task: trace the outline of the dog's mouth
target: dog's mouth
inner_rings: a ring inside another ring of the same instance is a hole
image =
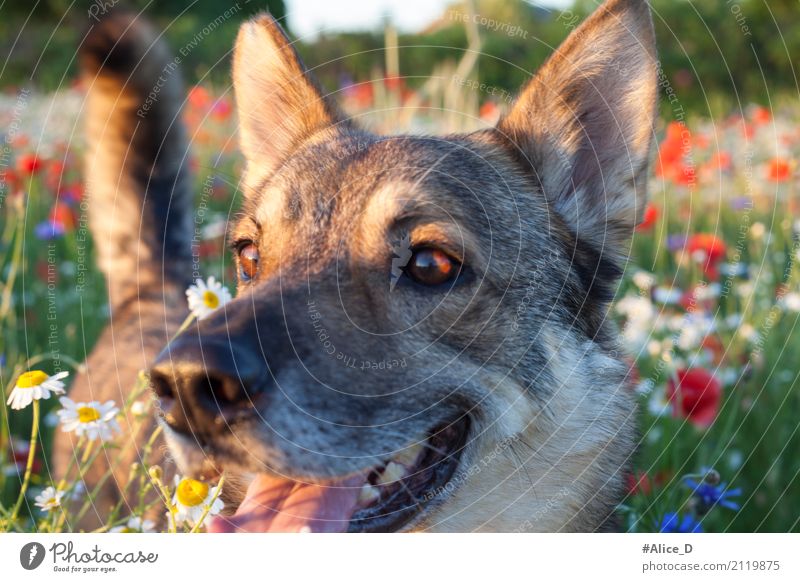
[[[248,488],[244,498],[233,516],[212,518],[208,526],[210,532],[396,532],[424,515],[434,501],[452,492],[459,485],[453,481],[469,431],[469,419],[464,417],[434,429],[424,441],[363,472],[322,483],[306,483],[267,474],[258,474]]]

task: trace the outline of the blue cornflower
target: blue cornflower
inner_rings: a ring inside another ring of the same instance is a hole
[[[666,245],[669,251],[675,252],[684,248],[687,242],[687,237],[684,235],[668,235]]]
[[[35,236],[41,240],[46,240],[44,241],[53,240],[64,235],[65,231],[64,227],[60,222],[47,220],[35,226],[34,231]]]
[[[724,483],[714,485],[705,481],[697,482],[689,478],[685,478],[685,483],[694,490],[693,495],[698,505],[697,509],[701,514],[706,512],[716,505],[722,506],[732,510],[738,511],[741,508],[739,504],[730,500],[730,498],[739,496],[742,492],[741,488],[731,489],[727,489],[727,485]]]
[[[665,514],[658,526],[659,533],[702,533],[702,528],[699,522],[694,519],[691,515],[685,515],[681,520],[676,512],[672,512]]]

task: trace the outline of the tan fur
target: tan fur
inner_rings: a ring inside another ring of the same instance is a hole
[[[650,153],[656,97],[656,61],[654,35],[646,2],[635,0],[612,0],[604,4],[572,33],[524,89],[511,112],[499,122],[498,128],[520,147],[520,154],[552,169],[540,177],[544,193],[573,229],[580,229],[580,235],[597,246],[610,248],[610,252],[624,252],[633,227],[640,221],[644,209],[646,180],[641,170]],[[579,203],[580,197],[567,196],[572,189],[595,189],[599,187],[606,191],[603,199]],[[585,149],[583,164],[590,170],[575,166],[574,159]]]
[[[276,22],[265,14],[242,26],[234,53],[233,74],[241,125],[241,147],[248,161],[242,183],[246,197],[230,241],[259,249],[256,276],[239,278],[237,298],[169,345],[151,368],[153,387],[172,411],[161,422],[180,472],[199,475],[224,469],[233,485],[223,493],[230,513],[258,472],[316,483],[367,470],[442,427],[468,427],[466,447],[449,456],[459,462],[443,489],[431,491],[425,509],[399,525],[404,531],[603,531],[612,529],[635,439],[633,398],[606,310],[645,198],[644,182],[652,137],[656,89],[654,36],[647,5],[643,0],[610,0],[576,30],[523,90],[514,108],[495,129],[465,135],[380,137],[358,129],[321,93]],[[406,275],[389,284],[399,241],[441,248],[461,263],[459,275],[448,287],[419,285]],[[227,383],[238,399],[228,403],[233,423],[207,403]],[[342,363],[401,361],[404,367],[359,369]],[[92,358],[101,359],[108,349],[101,346]],[[177,282],[164,281],[174,297]],[[167,302],[170,322],[179,316]]]

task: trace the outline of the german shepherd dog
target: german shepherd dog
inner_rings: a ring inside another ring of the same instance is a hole
[[[104,400],[129,393],[140,369],[147,367],[158,411],[147,430],[164,427],[163,463],[181,474],[212,480],[225,473],[224,512],[209,523],[210,531],[607,531],[619,527],[615,515],[636,441],[634,404],[628,374],[607,309],[628,255],[630,237],[643,212],[657,95],[655,38],[646,0],[609,0],[570,35],[522,90],[510,110],[493,129],[448,136],[378,136],[358,128],[314,82],[276,20],[265,13],[241,25],[233,54],[233,78],[245,168],[240,185],[244,205],[228,232],[238,275],[236,298],[168,342],[187,313],[184,291],[191,278],[192,199],[187,140],[179,121],[183,93],[177,75],[164,73],[173,59],[157,33],[138,18],[116,14],[94,27],[82,48],[82,68],[88,91],[88,198],[100,265],[108,280],[112,320],[71,391],[74,398]],[[131,453],[106,460],[117,472],[94,501],[97,524],[119,499],[132,463],[138,462],[145,431]],[[62,474],[74,450],[69,435],[59,435],[55,463]],[[107,469],[100,463],[85,478],[90,489]]]

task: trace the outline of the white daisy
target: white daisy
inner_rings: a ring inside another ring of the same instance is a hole
[[[784,295],[784,305],[789,311],[796,312],[800,312],[800,293],[791,292]]]
[[[60,381],[68,376],[68,371],[60,372],[51,376],[40,370],[31,370],[20,375],[15,385],[8,398],[7,403],[12,409],[19,410],[28,406],[33,400],[48,399],[51,394],[64,394],[64,383]]]
[[[189,478],[179,479],[176,475],[175,480],[176,488],[172,503],[176,508],[175,519],[177,524],[187,523],[192,526],[198,523],[203,514],[209,507],[208,516],[216,515],[224,508],[224,504],[218,497],[219,486],[211,487],[204,482]]]
[[[59,400],[64,408],[58,411],[62,424],[62,431],[67,432],[75,432],[77,436],[86,435],[89,440],[101,439],[107,441],[114,437],[114,432],[120,433],[121,431],[115,417],[119,413],[119,409],[112,400],[102,404],[96,401],[85,403],[77,403],[66,397],[61,397]]]
[[[143,417],[147,416],[148,412],[148,402],[142,401],[135,401],[131,406],[130,410],[131,414],[135,417]]]
[[[667,305],[673,305],[678,303],[684,294],[680,289],[660,286],[662,287],[656,287],[653,291],[653,297],[654,301]]]
[[[750,228],[750,235],[754,238],[752,239],[758,240],[763,238],[766,230],[766,228],[764,224],[760,222],[755,222]]]
[[[672,403],[668,400],[665,389],[661,386],[651,391],[647,404],[648,411],[654,416],[657,417],[665,416],[670,414],[672,409]]]
[[[54,487],[49,486],[38,495],[35,498],[35,505],[41,508],[41,512],[47,512],[55,510],[61,506],[61,500],[66,492],[62,491],[57,491]]]
[[[130,517],[125,525],[121,525],[110,529],[110,533],[153,533],[155,530],[155,525],[153,521],[140,518],[142,517]]]
[[[211,276],[205,282],[201,279],[196,279],[196,284],[190,286],[186,293],[190,310],[199,319],[203,319],[207,317],[217,309],[230,302],[232,298],[229,290]]]
[[[644,291],[648,291],[655,285],[656,281],[655,276],[643,270],[639,270],[633,275],[632,279],[634,283],[639,289]]]

